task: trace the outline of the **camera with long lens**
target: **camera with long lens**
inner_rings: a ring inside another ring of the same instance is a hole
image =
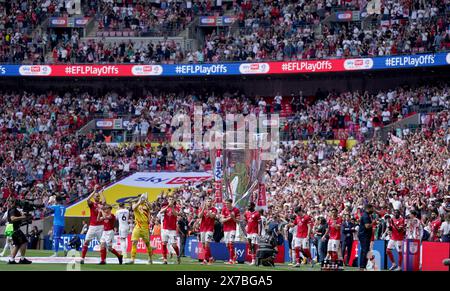
[[[33,211],[41,208],[44,207],[40,205],[36,205],[30,202],[31,200],[23,199],[25,200],[18,200],[17,203],[17,207],[22,209],[23,212],[26,217],[27,218],[21,221],[21,226],[24,226],[32,223],[33,217],[34,216],[30,213]]]

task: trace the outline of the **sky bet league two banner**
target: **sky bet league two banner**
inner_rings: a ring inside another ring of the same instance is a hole
[[[378,57],[366,57],[343,59],[309,60],[274,62],[234,63],[200,64],[145,65],[141,64],[95,65],[78,65],[74,64],[58,65],[0,65],[0,77],[17,76],[44,77],[155,77],[178,76],[217,76],[240,75],[283,74],[316,73],[395,69],[441,66],[450,65],[450,52],[432,54],[402,55]]]

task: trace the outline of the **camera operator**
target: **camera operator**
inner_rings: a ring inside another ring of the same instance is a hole
[[[7,264],[17,264],[15,261],[15,257],[20,249],[21,259],[19,260],[19,264],[31,264],[32,262],[26,259],[25,256],[28,241],[24,233],[20,229],[22,222],[30,219],[29,215],[24,215],[17,207],[17,200],[11,200],[10,208],[8,212],[8,217],[7,215],[8,222],[13,224],[13,229],[12,240],[14,247],[9,260]]]

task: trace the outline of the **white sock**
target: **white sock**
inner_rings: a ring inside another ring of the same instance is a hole
[[[122,255],[126,255],[127,251],[126,253],[127,247],[127,239],[125,238],[121,238],[120,241],[122,253]]]

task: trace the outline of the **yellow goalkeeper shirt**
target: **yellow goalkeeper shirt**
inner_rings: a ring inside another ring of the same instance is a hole
[[[140,204],[139,206],[135,208],[134,212],[135,226],[141,228],[145,227],[148,228],[149,226],[149,214],[150,210],[148,206],[145,204]]]

